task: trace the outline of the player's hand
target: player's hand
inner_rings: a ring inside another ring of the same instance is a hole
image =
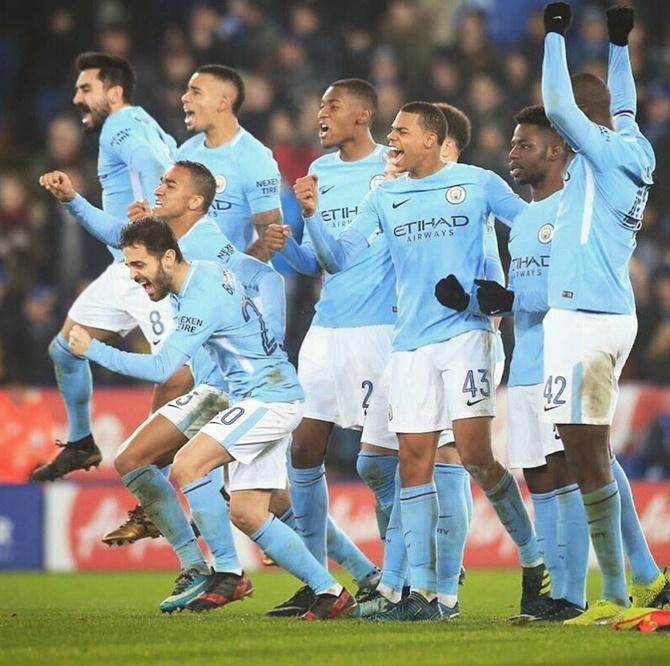
[[[496,315],[506,312],[511,312],[515,296],[513,291],[507,289],[498,283],[490,280],[476,279],[474,282],[478,287],[476,296],[478,301],[480,310],[487,315]]]
[[[43,174],[39,179],[39,184],[58,200],[65,203],[73,200],[77,194],[69,177],[64,172],[58,171],[54,171]]]
[[[315,175],[307,175],[296,180],[293,189],[297,200],[301,207],[302,211],[304,217],[310,217],[314,215],[317,209],[318,201],[318,177]]]
[[[572,14],[570,5],[564,2],[554,2],[546,5],[544,11],[544,23],[546,35],[552,31],[561,35],[565,35],[570,25]]]
[[[269,224],[264,229],[264,241],[267,248],[274,253],[278,252],[284,248],[286,241],[286,239],[292,235],[292,231],[290,225],[274,224]]]
[[[608,33],[610,42],[619,46],[625,46],[628,42],[628,36],[634,26],[634,8],[626,6],[614,6],[606,10]]]
[[[91,337],[87,330],[78,325],[74,325],[69,333],[68,346],[73,354],[79,357],[84,357],[91,343]]]
[[[152,216],[153,211],[150,205],[146,200],[132,202],[127,211],[127,216],[130,222],[135,222],[141,219]]]
[[[454,274],[450,274],[445,278],[441,279],[435,286],[435,297],[443,306],[460,312],[465,310],[468,306],[470,301],[470,297],[466,292]]]

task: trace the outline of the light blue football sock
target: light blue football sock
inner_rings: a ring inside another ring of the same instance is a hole
[[[186,517],[173,487],[156,465],[147,465],[136,469],[122,477],[122,481],[129,491],[135,495],[145,512],[151,519],[176,552],[183,569],[195,568],[204,573],[208,573],[209,569],[200,550],[195,536],[189,522]]]
[[[542,559],[537,542],[535,533],[527,511],[523,502],[518,485],[514,477],[510,473],[507,469],[495,487],[485,493],[506,530],[516,545],[522,567],[533,567],[542,563]]]
[[[535,512],[535,519],[534,523],[538,546],[546,568],[549,572],[551,580],[551,598],[559,599],[564,586],[563,576],[564,572],[559,555],[557,534],[558,508],[556,492],[552,491],[547,493],[530,493]]]
[[[621,503],[616,481],[612,482],[595,491],[582,495],[591,538],[603,578],[603,593],[602,598],[625,607],[630,606],[627,592],[621,524]]]
[[[292,507],[289,508],[283,515],[279,517],[280,520],[294,531],[297,533],[298,531],[297,525],[293,511]]]
[[[221,482],[220,470],[215,470],[219,472],[214,478],[203,477],[182,487],[182,492],[189,505],[192,517],[214,558],[214,568],[216,572],[241,574],[242,570],[238,559],[233,537],[228,508],[225,501],[220,492]]]
[[[327,569],[327,550],[328,492],[325,474],[325,465],[304,469],[295,468],[289,460],[288,468],[290,483],[290,495],[296,523],[298,527],[298,532],[311,554]]]
[[[359,451],[356,466],[358,475],[374,493],[376,500],[375,508],[380,537],[384,541],[395,494],[395,474],[398,463],[398,457],[393,455],[384,455],[367,451]]]
[[[556,490],[557,504],[557,531],[558,553],[563,568],[562,589],[555,590],[561,597],[583,608],[586,608],[586,577],[587,579],[590,540],[589,531],[584,506],[578,485],[574,483]],[[554,582],[552,578],[552,595],[554,591]]]
[[[435,483],[400,489],[400,500],[402,527],[409,565],[411,584],[411,589],[425,591],[433,595],[437,595],[437,543],[438,499]]]
[[[382,574],[378,589],[385,591],[385,596],[394,597],[389,600],[396,602],[400,600],[408,569],[406,550],[402,530],[400,499],[400,483],[397,471],[396,470],[395,486],[396,490],[385,538]]]
[[[292,530],[280,520],[271,514],[260,529],[249,537],[277,564],[309,586],[317,595],[335,588],[339,589],[339,585],[323,566],[312,555],[301,538]]]
[[[65,405],[68,419],[68,442],[75,442],[91,434],[91,412],[92,378],[89,361],[75,356],[69,351],[68,343],[62,335],[58,334],[49,345],[48,352],[53,362],[58,389]]]
[[[645,586],[650,584],[657,579],[661,572],[650,551],[637,514],[629,481],[623,469],[614,456],[611,460],[611,469],[618,488],[621,504],[621,523],[624,551],[629,561],[631,570],[633,584]]]
[[[327,527],[327,547],[328,557],[348,571],[359,585],[366,585],[370,579],[374,577],[377,573],[377,568],[362,552],[353,542],[334,522],[330,516],[328,516]]]
[[[438,495],[439,513],[437,531],[437,586],[438,598],[444,603],[443,599],[449,598],[454,603],[458,593],[458,585],[468,527],[466,493],[463,477],[469,475],[462,465],[435,463],[434,477]]]

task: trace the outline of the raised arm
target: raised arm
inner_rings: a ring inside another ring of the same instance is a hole
[[[117,247],[121,228],[125,225],[124,221],[114,217],[95,207],[76,192],[70,179],[63,171],[53,171],[43,174],[39,179],[39,184],[64,205],[70,214],[94,237],[109,246]]]
[[[609,8],[606,12],[609,38],[608,79],[607,83],[611,96],[611,110],[617,130],[627,126],[635,119],[637,108],[636,90],[629,56],[628,41],[628,36],[634,25],[634,10],[629,7],[618,6]]]

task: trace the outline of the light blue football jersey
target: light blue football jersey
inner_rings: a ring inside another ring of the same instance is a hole
[[[225,268],[233,272],[247,293],[258,307],[270,331],[279,344],[283,345],[285,329],[285,296],[283,279],[271,266],[260,261],[235,249],[217,225],[208,217],[203,217],[185,234],[178,239],[180,248],[186,260],[204,260],[217,261]],[[215,387],[223,392],[228,392],[228,383],[219,365],[202,347],[192,358],[190,363],[195,385],[204,384]]]
[[[219,366],[228,383],[229,394],[233,403],[246,398],[254,398],[266,402],[292,402],[304,400],[304,394],[298,381],[296,372],[253,301],[245,292],[235,275],[217,262],[192,261],[179,294],[171,295],[175,314],[176,329],[169,335],[159,353],[155,355],[127,353],[96,341],[92,342],[86,356],[113,371],[153,381],[161,381],[170,376],[203,346]]]
[[[395,274],[388,247],[385,242],[373,243],[345,271],[325,275],[320,299],[315,308],[314,325],[326,327],[359,327],[394,323],[396,318]],[[358,206],[368,192],[384,180],[384,147],[378,144],[371,154],[362,159],[350,162],[343,161],[338,152],[322,156],[311,164],[308,173],[318,175],[319,207],[322,217],[332,235],[337,238],[347,228],[358,212]],[[311,240],[306,233],[303,245],[311,248]]]
[[[244,129],[240,129],[228,143],[216,148],[208,148],[205,144],[205,136],[202,132],[192,137],[178,148],[176,159],[199,162],[208,168],[216,179],[216,195],[208,213],[238,250],[245,251],[252,242],[254,230],[252,219],[254,215],[281,208],[280,197],[280,177],[279,170],[270,150]]]
[[[108,116],[102,126],[99,138],[98,169],[98,176],[102,191],[102,208],[108,213],[123,220],[127,220],[127,210],[132,202],[145,199],[153,203],[153,192],[159,184],[163,174],[173,162],[176,149],[176,143],[143,108],[136,106],[127,106]],[[123,260],[120,250],[107,246],[116,261]]]
[[[576,153],[567,169],[562,197],[558,208],[552,248],[552,265],[549,275],[549,306],[555,308],[617,314],[634,314],[635,306],[628,265],[636,244],[636,233],[640,228],[655,165],[655,158],[651,145],[641,133],[635,121],[635,91],[626,47],[611,46],[608,81],[613,93],[616,132],[590,121],[575,103],[565,56],[565,39],[551,32],[546,38],[542,80],[543,100],[547,116],[554,127]]]
[[[474,294],[473,280],[487,276],[486,230],[492,215],[505,221],[513,220],[527,205],[495,173],[470,165],[450,162],[434,174],[420,179],[404,177],[382,183],[366,196],[349,228],[336,240],[328,233],[320,212],[306,221],[320,263],[332,273],[345,268],[382,233],[389,247],[396,274],[398,315],[394,331],[393,350],[413,350],[423,346],[447,340],[470,330],[493,330],[490,319],[478,312],[457,312],[441,306],[434,296],[435,284],[447,274],[454,273],[467,292]]]
[[[548,309],[547,287],[551,257],[551,245],[558,206],[561,196],[561,190],[538,202],[533,202],[514,219],[511,228],[509,242],[510,263],[509,272],[509,287],[515,294],[513,308],[515,341],[508,382],[509,386],[528,386],[543,383],[543,319]]]

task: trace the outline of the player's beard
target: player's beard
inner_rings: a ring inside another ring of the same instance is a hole
[[[159,266],[155,278],[151,281],[154,292],[150,297],[152,301],[159,301],[167,297],[170,292],[170,280],[168,275],[161,266]]]
[[[107,118],[111,113],[111,107],[108,101],[105,99],[102,103],[94,107],[90,107],[84,104],[78,104],[77,108],[83,120],[84,115],[89,112],[91,119],[89,125],[82,123],[82,128],[85,133],[93,133],[99,130]]]

